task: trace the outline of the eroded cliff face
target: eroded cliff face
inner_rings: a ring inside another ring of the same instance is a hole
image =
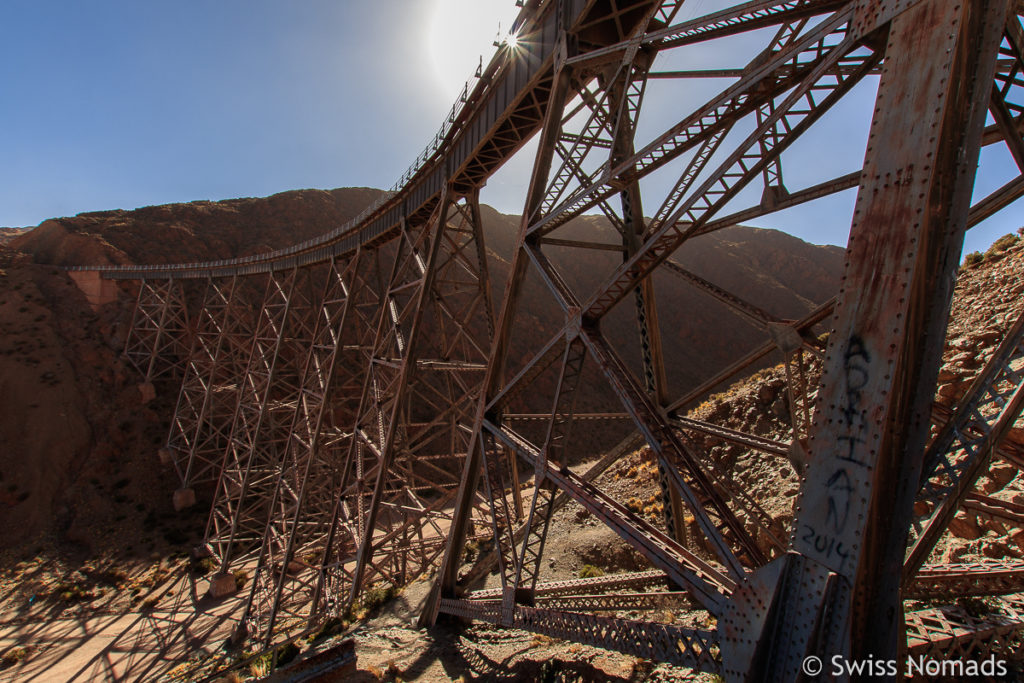
[[[171,382],[158,387],[151,400],[139,389],[140,376],[121,356],[135,291],[133,283],[122,283],[119,301],[94,311],[60,266],[184,262],[253,255],[293,244],[338,228],[382,194],[377,189],[347,188],[328,191],[300,190],[267,197],[179,204],[91,213],[49,220],[0,247],[5,274],[0,278],[0,384],[5,406],[0,422],[0,524],[9,530],[6,546],[22,553],[47,545],[89,554],[109,551],[144,557],[193,542],[202,533],[205,512],[199,505],[191,517],[175,513],[170,504],[175,475],[161,469],[155,453],[165,439],[178,390]],[[680,264],[781,317],[798,317],[836,291],[843,257],[838,247],[816,247],[776,231],[734,228],[693,240]],[[693,385],[763,340],[765,333],[679,279],[658,273],[657,286],[670,381],[677,389]],[[482,207],[494,295],[500,301],[519,219]],[[569,280],[582,290],[595,286],[619,256],[608,252],[571,252],[552,257]],[[552,328],[561,313],[536,282],[529,282],[525,294],[536,306],[524,315],[536,329]],[[636,341],[635,321],[618,314],[605,323],[609,338],[627,348]],[[586,216],[566,228],[566,235],[600,232],[616,237],[604,219]],[[584,398],[580,410],[596,409],[615,398],[598,392]],[[511,353],[526,356],[527,344],[516,338]],[[579,451],[589,451],[584,438]]]
[[[95,312],[62,269],[31,263],[29,257],[0,245],[0,391],[5,409],[0,417],[0,523],[6,531],[4,547],[10,549],[29,544],[33,547],[62,544],[85,551],[102,546],[131,546],[143,553],[149,548],[126,539],[142,534],[142,522],[150,511],[165,512],[162,476],[152,467],[151,446],[165,432],[167,397],[145,404],[141,399],[138,374],[119,357],[124,325],[119,319],[123,310],[115,304]]]

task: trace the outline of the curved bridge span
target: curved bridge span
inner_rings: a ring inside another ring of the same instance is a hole
[[[1017,0],[755,0],[706,6],[682,0],[535,0],[525,3],[509,40],[463,94],[436,138],[394,189],[352,222],[321,238],[259,257],[200,263],[89,269],[105,280],[137,281],[138,295],[126,353],[149,381],[179,391],[162,462],[180,478],[175,507],[209,506],[205,542],[192,563],[214,568],[207,576],[190,573],[193,590],[234,605],[234,638],[268,648],[308,633],[380,593],[436,571],[420,623],[458,617],[519,628],[741,679],[795,680],[806,658],[977,657],[1002,650],[1024,627],[1024,563],[933,564],[934,550],[959,509],[1020,526],[1024,514],[975,488],[994,458],[1024,464],[1024,454],[1006,439],[1024,405],[1024,321],[1005,325],[999,346],[966,392],[939,406],[934,398],[964,232],[1024,195],[1024,29]],[[681,267],[673,257],[702,235],[857,188],[841,291],[799,320],[784,319]],[[668,274],[762,327],[765,342],[697,386],[672,385],[664,349],[683,338],[659,326],[658,301]],[[650,571],[567,581],[546,579],[545,543],[554,513],[568,502],[580,506],[648,560]],[[713,388],[768,360],[784,363],[791,438],[782,442],[687,415]],[[478,198],[487,179],[535,135],[539,141],[503,298],[495,302]],[[828,155],[828,112],[877,87],[862,167],[797,188],[783,180],[792,148],[811,146]],[[794,514],[772,514],[713,455],[718,444],[740,447],[802,472]],[[657,466],[661,495],[658,515],[643,514],[601,489],[600,474],[642,446]],[[972,198],[982,147],[999,144],[1016,164],[997,191]],[[955,607],[903,609],[907,599],[938,603],[963,595],[991,597],[999,615],[977,615]],[[597,251],[605,259],[586,282],[566,277],[559,260]],[[707,627],[665,622],[659,615],[682,604],[708,612]],[[636,328],[628,344],[607,337],[601,323],[614,317]],[[539,325],[530,313],[540,304],[558,311],[556,326]],[[490,571],[500,585],[482,590],[476,582]]]
[[[600,48],[615,38],[612,18],[581,0],[556,11],[554,3],[533,3],[523,10],[511,29],[518,37],[514,47],[503,45],[488,64],[473,78],[474,88],[466,86],[433,140],[391,191],[350,222],[325,235],[282,250],[251,257],[194,263],[126,266],[101,269],[106,279],[229,277],[279,271],[324,262],[394,238],[402,223],[427,220],[444,194],[464,198],[479,190],[491,175],[540,129],[552,85],[555,49],[562,22],[571,18],[598,38],[606,31],[609,37],[592,45]]]

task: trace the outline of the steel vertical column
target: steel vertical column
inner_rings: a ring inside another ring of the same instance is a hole
[[[432,625],[436,620],[441,597],[454,597],[459,562],[469,529],[471,514],[481,467],[484,444],[480,440],[484,415],[482,411],[488,399],[495,395],[501,386],[512,330],[512,322],[518,305],[523,279],[530,258],[521,246],[514,255],[500,313],[496,324],[489,362],[465,464],[462,471],[450,533],[437,581],[420,617],[420,624]],[[554,144],[560,129],[561,116],[567,101],[571,77],[569,70],[556,70],[554,84],[548,99],[544,122],[523,213],[518,244],[522,245],[527,228],[540,206],[554,155]],[[563,46],[569,42],[564,32],[559,38]]]
[[[234,388],[239,370],[240,340],[248,331],[236,309],[241,284],[236,277],[224,283],[210,278],[207,284],[207,293],[198,317],[192,351],[186,365],[178,400],[165,446],[181,480],[182,487],[194,489],[197,484],[212,484],[217,480],[231,425],[230,420],[237,393]]]
[[[414,239],[407,234],[402,237],[393,272],[379,313],[377,337],[361,405],[353,431],[369,428],[378,431],[376,478],[369,508],[359,521],[362,529],[348,602],[353,604],[360,590],[367,564],[372,554],[373,537],[388,471],[395,454],[395,442],[402,425],[402,410],[409,380],[414,371],[419,328],[425,299],[429,292],[449,201],[446,192],[431,217],[424,226],[416,228],[422,239]],[[391,378],[378,383],[377,373],[390,366]],[[400,314],[407,315],[407,329],[402,330]],[[396,298],[400,292],[407,303],[400,308]],[[354,438],[351,453],[355,453],[359,440]],[[425,247],[426,259],[417,247]],[[407,291],[411,282],[415,288],[412,292]]]
[[[328,523],[327,514],[330,509],[314,491],[319,487],[330,488],[331,472],[339,466],[331,457],[331,450],[323,445],[323,432],[331,402],[337,363],[349,320],[355,282],[361,253],[349,259],[332,261],[324,272],[323,292],[314,300],[315,320],[302,366],[300,389],[290,421],[289,438],[270,506],[256,571],[250,591],[243,622],[252,621],[258,632],[248,629],[248,633],[269,648],[275,633],[275,621],[287,602],[287,612],[294,617],[312,601],[309,573],[316,573],[315,562],[309,562],[310,557],[321,558],[322,551],[315,542],[322,537],[317,533]],[[293,582],[287,601],[284,594],[285,582]]]
[[[207,543],[217,556],[222,574],[226,571],[235,555],[238,544],[247,552],[257,549],[261,537],[267,501],[270,469],[279,456],[276,452],[277,444],[263,428],[272,409],[271,402],[278,397],[276,382],[280,351],[290,324],[297,272],[294,268],[284,273],[272,273],[268,276],[263,306],[250,349],[246,371],[241,381],[230,438],[226,449],[207,528]],[[260,525],[259,532],[253,528],[253,513],[258,514]]]
[[[810,439],[811,461],[794,520],[793,553],[785,560],[769,619],[760,634],[750,630],[765,623],[757,612],[738,612],[750,643],[760,640],[757,657],[745,657],[737,649],[734,672],[786,681],[799,674],[802,657],[813,651],[828,661],[836,653],[852,659],[896,658],[902,632],[899,586],[911,512],[917,486],[955,270],[961,246],[997,48],[1005,14],[1005,2],[965,3],[924,0],[893,17],[861,186],[847,253],[847,266],[831,335]],[[854,25],[872,20],[873,3],[863,3],[853,19]]]

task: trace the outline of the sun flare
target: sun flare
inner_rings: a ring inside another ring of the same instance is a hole
[[[513,48],[518,44],[518,37],[508,31],[519,11],[514,0],[436,0],[434,12],[426,31],[427,48],[435,78],[446,98],[454,97],[467,79],[471,77],[481,60],[486,64],[495,50],[494,42],[503,42]]]

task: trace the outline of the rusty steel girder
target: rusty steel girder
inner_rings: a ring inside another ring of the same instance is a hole
[[[932,404],[963,232],[1024,195],[1024,175],[970,205],[981,146],[1003,144],[1024,171],[1024,32],[1021,3],[1002,0],[749,0],[700,16],[690,3],[649,0],[553,0],[527,2],[515,25],[519,47],[503,46],[396,189],[345,227],[281,252],[212,263],[103,268],[102,277],[142,281],[126,352],[147,380],[178,367],[183,378],[163,460],[177,469],[182,502],[210,498],[204,551],[216,561],[215,592],[236,593],[235,571],[246,572],[235,633],[269,649],[361,604],[368,589],[403,585],[433,568],[439,571],[420,623],[455,617],[533,631],[745,680],[795,680],[805,657],[861,659],[1002,653],[1024,626],[1016,595],[1024,576],[1020,563],[924,564],[959,509],[1020,527],[1024,510],[974,491],[975,481],[993,456],[1024,464],[1020,451],[1004,441],[1022,409],[1022,322],[1005,331],[1006,340],[960,402],[948,409]],[[679,258],[704,235],[857,187],[842,288],[797,315],[784,315],[683,266]],[[660,326],[669,277],[757,329],[761,343],[699,381],[680,383],[666,362],[666,348],[679,342]],[[784,170],[790,150],[856,88],[877,79],[878,89],[863,168],[800,188]],[[546,579],[545,548],[553,517],[566,504],[578,505],[646,559],[652,571],[568,582]],[[495,305],[479,208],[479,187],[534,134],[539,140],[502,302]],[[768,362],[781,363],[791,435],[782,441],[685,414],[722,384]],[[793,517],[771,513],[711,452],[721,443],[802,473]],[[602,489],[600,475],[642,446],[658,470],[662,517],[641,515]],[[656,86],[721,78],[722,89],[698,106],[666,112],[651,104]],[[956,595],[1006,596],[998,614],[977,616],[954,607],[904,611],[903,600],[937,600]],[[744,60],[727,68],[657,70],[663,58],[723,45]],[[709,613],[706,629],[665,623],[657,613],[677,605]],[[584,253],[605,258],[586,281],[568,276],[565,259]],[[557,323],[539,327],[529,316],[541,292]],[[731,50],[732,42],[765,30],[757,51]],[[477,582],[494,567],[500,587],[479,590]],[[613,319],[634,330],[625,341],[608,332]],[[183,296],[183,281],[206,289]],[[581,216],[602,213],[605,227]]]

